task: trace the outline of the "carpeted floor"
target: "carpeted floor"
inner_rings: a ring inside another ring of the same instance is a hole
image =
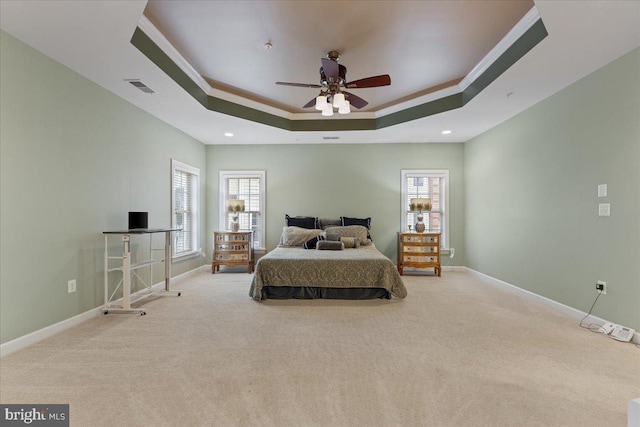
[[[410,295],[404,300],[342,301],[331,300],[254,302],[247,294],[252,275],[240,273],[200,274],[174,287],[184,289],[183,296],[156,298],[146,301],[147,316],[111,315],[98,317],[29,348],[6,356],[0,362],[0,402],[5,403],[69,403],[71,426],[504,426],[625,426],[628,400],[640,397],[640,349],[632,344],[620,343],[578,327],[577,321],[535,302],[494,287],[465,272],[444,272],[441,278],[426,276],[403,276]]]

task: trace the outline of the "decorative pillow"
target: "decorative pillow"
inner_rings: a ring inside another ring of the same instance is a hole
[[[326,230],[325,232],[325,240],[330,241],[340,241],[341,236],[337,233],[326,233]]]
[[[345,248],[358,248],[360,245],[360,240],[356,237],[341,237],[340,240],[344,245]]]
[[[333,235],[337,235],[341,237],[356,237],[360,240],[360,244],[364,246],[372,244],[367,237],[367,231],[366,227],[359,225],[352,225],[348,226],[328,227],[325,231],[327,236]]]
[[[319,241],[316,246],[317,251],[318,250],[343,250],[345,245],[341,242],[337,241]]]
[[[367,239],[371,239],[370,229],[371,229],[371,217],[365,218],[354,218],[341,216],[340,218],[342,226],[357,225],[361,225],[367,228]]]
[[[324,241],[325,239],[324,235],[321,234],[305,242],[302,246],[305,249],[314,249],[316,248],[316,244],[320,241]]]
[[[369,231],[371,228],[371,219],[370,217],[366,218],[354,218],[341,216],[340,218],[342,227],[343,226],[356,225],[360,225],[366,227]]]
[[[309,229],[319,229],[318,221],[318,217],[302,217],[304,216],[290,217],[289,215],[285,215],[286,226],[294,226]]]
[[[319,228],[326,229],[327,227],[336,226],[341,226],[343,222],[339,219],[319,219]]]
[[[289,227],[283,227],[283,232],[280,239],[279,246],[286,247],[299,247],[309,240],[320,235],[324,231],[317,229],[307,229],[294,226]]]

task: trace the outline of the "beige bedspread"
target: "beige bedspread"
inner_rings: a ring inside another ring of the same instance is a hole
[[[346,249],[341,251],[306,249],[296,247],[292,248],[278,247],[260,259],[257,264],[255,274],[250,289],[250,296],[258,302],[261,298],[263,286],[288,286],[342,288],[383,288],[389,291],[394,297],[403,298],[408,294],[400,275],[391,260],[377,250],[373,244],[355,249]]]

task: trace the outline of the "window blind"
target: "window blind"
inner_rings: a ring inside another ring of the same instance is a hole
[[[423,221],[427,231],[437,232],[441,233],[441,242],[442,248],[448,248],[448,227],[447,220],[448,216],[447,207],[448,177],[449,175],[448,170],[402,170],[402,200],[403,230],[407,230],[409,225],[414,226],[417,221],[418,212],[410,212],[410,199],[415,198],[430,198],[432,205],[432,209],[428,212],[423,212]]]
[[[407,216],[407,224],[416,224],[418,212],[410,212],[409,207],[411,198],[429,198],[432,204],[432,208],[430,212],[423,213],[423,221],[427,230],[438,232],[442,232],[442,224],[444,185],[444,179],[436,176],[431,176],[413,177],[409,176],[407,178],[407,194],[405,198],[405,209]]]
[[[172,226],[178,228],[182,228],[182,231],[174,232],[174,240],[173,253],[174,257],[183,256],[198,251],[198,215],[197,211],[198,201],[198,183],[199,175],[196,173],[197,169],[175,162],[173,169],[172,181],[173,209],[173,217]]]
[[[243,200],[245,205],[245,211],[237,213],[238,217],[239,227],[242,230],[252,230],[254,235],[254,248],[259,249],[265,247],[264,217],[264,203],[265,197],[264,180],[265,178],[264,171],[220,171],[221,206],[224,207],[226,200],[235,199]],[[225,210],[221,210],[222,216],[222,220],[221,227],[230,231],[234,214]]]

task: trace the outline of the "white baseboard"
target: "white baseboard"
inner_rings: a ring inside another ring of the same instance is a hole
[[[101,305],[85,312],[15,339],[0,345],[0,358],[55,335],[103,313],[103,306]],[[464,266],[442,266],[442,271],[466,271],[484,279],[494,285],[526,297],[534,299],[547,305],[556,310],[576,319],[582,319],[587,313],[576,309],[497,279]],[[195,275],[207,270],[211,267],[206,264],[172,278],[171,282],[175,285]],[[607,321],[591,314],[591,323],[602,325]],[[164,286],[164,282],[160,282],[152,286],[151,291],[161,290]],[[636,332],[632,341],[640,345],[640,333]],[[148,291],[147,288],[132,294],[134,296]]]
[[[483,279],[487,282],[498,287],[528,298],[533,299],[546,305],[553,309],[578,320],[580,320],[585,317],[587,313],[556,301],[521,288],[493,277],[464,266],[464,270]],[[589,322],[600,326],[604,324],[607,320],[598,317],[594,315],[589,315]],[[640,334],[637,330],[634,334],[632,341],[633,343],[640,344]]]
[[[411,273],[411,275],[418,275],[433,276],[433,268],[424,268],[404,267],[403,270],[405,272]],[[441,271],[444,272],[463,271],[467,271],[467,268],[463,266],[441,266]]]
[[[70,328],[78,325],[94,317],[103,315],[103,304],[85,312],[30,333],[7,342],[0,345],[0,358],[51,337]],[[172,285],[179,283],[194,275],[198,274],[207,269],[208,266],[204,265],[174,277],[170,280]],[[146,288],[132,294],[132,297],[138,296],[145,293],[159,291],[164,289],[164,280],[155,284],[150,289]],[[121,299],[112,302],[116,305]]]
[[[0,345],[0,358],[34,344],[80,324],[92,318],[102,314],[102,307],[97,307],[83,313],[56,323],[7,342]]]

